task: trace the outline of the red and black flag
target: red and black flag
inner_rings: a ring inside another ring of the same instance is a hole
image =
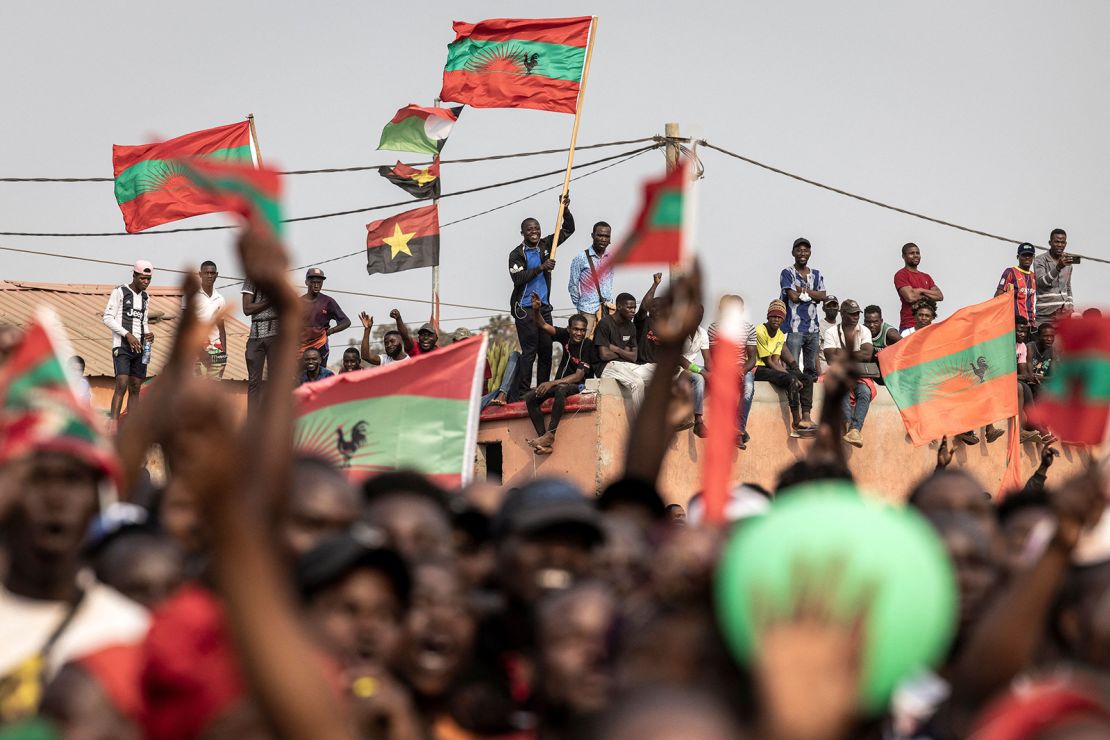
[[[384,166],[378,168],[379,174],[411,195],[416,198],[438,198],[440,194],[439,158],[437,155],[429,167],[421,170],[402,163],[398,161],[394,167]]]
[[[432,205],[402,213],[367,225],[367,270],[369,274],[393,273],[410,269],[437,266],[439,262],[439,235],[438,206]]]

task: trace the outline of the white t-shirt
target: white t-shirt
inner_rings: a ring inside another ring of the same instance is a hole
[[[382,352],[379,356],[380,360],[380,365],[384,366],[385,365],[390,364],[394,362],[398,362],[407,360],[411,358],[411,356],[407,355],[401,358],[395,359],[391,357],[386,353]]]
[[[206,322],[211,320],[225,305],[225,299],[218,291],[214,290],[211,296],[207,295],[202,289],[197,291],[195,298],[195,304],[197,308],[197,315],[200,320]],[[209,345],[216,345],[219,341],[219,335],[218,326],[214,325],[209,335]],[[225,353],[228,348],[224,347]]]
[[[864,344],[873,344],[873,338],[866,326],[858,324],[856,328],[855,340],[852,347],[844,347],[845,336],[840,325],[833,325],[826,330],[823,336],[822,349],[846,349],[850,351],[859,351]]]
[[[85,586],[86,592],[77,612],[51,649],[47,667],[48,676],[52,676],[65,663],[101,648],[116,644],[136,643],[145,637],[149,624],[148,611],[109,587],[89,578]],[[0,676],[6,675],[17,665],[37,653],[67,614],[69,606],[65,602],[30,599],[14,594],[0,585],[0,636]]]
[[[699,326],[692,337],[687,338],[684,343],[682,354],[687,363],[691,363],[702,364],[703,360],[702,352],[709,350],[710,346],[708,333],[703,327]]]

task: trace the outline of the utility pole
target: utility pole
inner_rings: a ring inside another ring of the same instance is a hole
[[[678,123],[665,123],[665,136],[671,139],[666,145],[665,149],[666,167],[668,173],[672,171],[678,166],[680,154],[679,142],[672,140],[680,137],[680,128]]]

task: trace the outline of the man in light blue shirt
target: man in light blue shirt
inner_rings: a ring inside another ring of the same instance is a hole
[[[609,224],[600,220],[593,227],[591,235],[592,241],[590,248],[575,255],[571,263],[568,290],[573,306],[587,318],[587,337],[592,338],[597,321],[605,315],[601,307],[605,305],[610,313],[614,310],[612,299],[612,271],[602,270],[602,262],[611,239],[611,228]],[[595,269],[601,274],[600,285],[591,284],[591,279]],[[588,255],[593,256],[593,269],[591,267]]]

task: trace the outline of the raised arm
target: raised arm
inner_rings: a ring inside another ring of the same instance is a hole
[[[558,237],[558,245],[564,242],[575,232],[575,222],[569,207],[570,200],[569,193],[561,198],[564,206],[563,220]]]
[[[657,368],[648,385],[639,411],[631,426],[626,454],[625,477],[632,478],[654,485],[658,477],[666,451],[675,433],[675,426],[667,422],[668,408],[672,398],[673,379],[678,369],[684,340],[695,330],[700,319],[701,280],[699,267],[696,262],[690,274],[676,277],[670,285],[669,294],[657,314],[654,330],[660,342],[656,352]]]
[[[537,294],[534,291],[531,296],[531,306],[533,319],[539,329],[544,332],[552,336],[556,335],[556,328],[546,322],[541,313],[542,304]]]
[[[652,310],[657,289],[661,282],[662,278],[662,272],[653,274],[652,284],[642,298],[637,315],[642,317]]]
[[[362,358],[373,365],[380,365],[381,361],[381,357],[376,353],[372,353],[370,349],[370,338],[373,325],[373,317],[369,316],[364,310],[358,314],[363,327],[363,333],[360,345],[360,351]]]
[[[414,342],[403,319],[399,310],[395,308],[390,311],[390,317],[394,319],[396,323],[397,329],[401,336],[402,340],[402,345],[406,353],[411,352]]]

